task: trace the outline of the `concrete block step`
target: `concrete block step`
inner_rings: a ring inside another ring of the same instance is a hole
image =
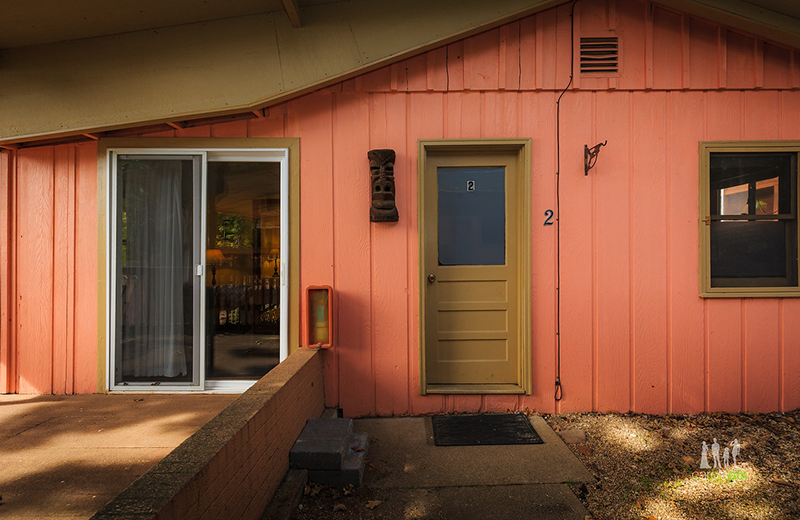
[[[327,470],[339,470],[342,465],[350,443],[353,431],[353,419],[333,418],[311,418],[307,423],[294,445],[290,451],[290,465],[292,469]]]
[[[368,434],[364,432],[358,432],[352,434],[352,440],[345,456],[344,460],[340,469],[334,470],[308,470],[308,477],[309,481],[321,484],[331,484],[339,486],[344,486],[349,485],[360,486],[363,481],[363,477],[366,465],[369,444],[368,439]]]

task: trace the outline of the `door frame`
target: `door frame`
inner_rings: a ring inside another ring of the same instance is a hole
[[[531,154],[532,142],[530,138],[502,139],[438,139],[418,140],[417,187],[418,191],[417,206],[419,262],[418,273],[420,393],[424,394],[523,394],[530,395],[532,391],[531,312]],[[430,231],[425,219],[426,196],[425,191],[425,177],[428,157],[432,155],[465,155],[476,156],[500,152],[511,153],[517,156],[516,192],[506,194],[517,197],[518,218],[517,241],[518,246],[517,263],[519,286],[517,306],[518,310],[518,335],[519,375],[517,384],[447,385],[428,385],[426,373],[426,321],[425,317],[426,299],[426,238]]]
[[[286,340],[281,340],[281,362],[299,347],[299,326],[300,304],[299,273],[300,239],[299,138],[109,138],[98,141],[98,290],[97,392],[104,393],[112,391],[139,392],[228,392],[241,393],[242,385],[226,386],[225,381],[211,388],[207,386],[203,389],[181,385],[162,385],[139,388],[122,388],[113,384],[113,326],[112,322],[114,298],[110,291],[113,287],[112,247],[114,243],[113,182],[113,170],[111,162],[117,153],[139,153],[193,155],[205,156],[201,168],[205,168],[207,155],[247,158],[255,153],[270,155],[279,163],[286,181],[281,183],[281,204],[286,206],[286,210],[281,212],[282,248],[285,244],[288,261],[281,263],[282,306],[287,314],[280,334],[286,333]],[[205,255],[201,255],[203,274],[201,286],[205,284]],[[205,213],[200,212],[205,228]],[[200,194],[205,200],[205,186]],[[201,348],[204,354],[204,337]],[[204,379],[203,366],[200,375]]]

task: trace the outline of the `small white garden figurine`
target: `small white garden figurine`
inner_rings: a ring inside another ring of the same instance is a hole
[[[726,469],[729,465],[730,455],[730,449],[726,446],[723,453],[723,465]]]
[[[701,460],[700,465],[700,469],[712,469],[708,462],[708,456],[707,458],[708,450],[708,445],[704,440],[702,443]]]
[[[731,452],[733,460],[733,465],[736,466],[737,462],[737,456],[739,455],[740,451],[740,445],[738,440],[734,439],[731,443],[732,448]]]
[[[720,460],[719,452],[720,450],[720,446],[715,437],[714,441],[711,447],[714,463],[714,469],[721,467]]]

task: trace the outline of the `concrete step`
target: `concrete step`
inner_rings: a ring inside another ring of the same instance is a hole
[[[290,452],[290,465],[292,469],[325,470],[339,470],[342,466],[350,444],[353,431],[353,419],[331,418],[311,418],[307,423]]]
[[[360,486],[363,480],[369,445],[367,433],[363,432],[352,433],[352,439],[340,469],[333,470],[327,469],[308,470],[308,481],[322,484],[331,484],[339,486],[344,486],[349,485]]]

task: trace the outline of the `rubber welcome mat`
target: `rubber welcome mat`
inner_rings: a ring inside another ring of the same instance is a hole
[[[441,415],[432,417],[435,446],[509,445],[526,444],[542,444],[543,442],[527,418],[524,414],[480,414],[476,415]]]

